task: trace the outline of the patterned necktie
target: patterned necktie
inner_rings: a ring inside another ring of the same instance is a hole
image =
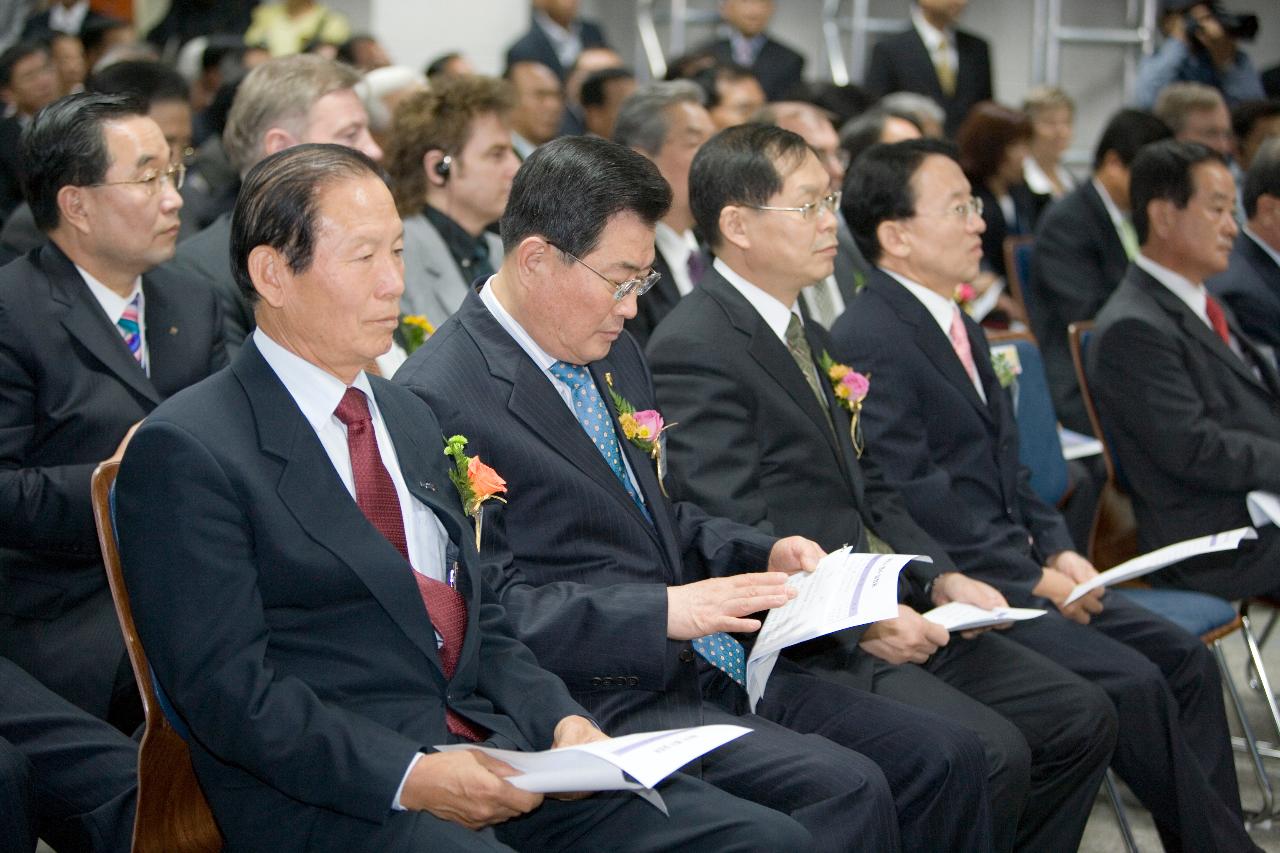
[[[123,312],[117,322],[117,326],[129,350],[139,364],[145,368],[144,356],[140,331],[140,307],[141,293],[137,293],[125,307]]]
[[[334,414],[347,428],[347,440],[355,484],[357,505],[374,527],[409,561],[407,540],[399,501],[394,484],[382,461],[366,397],[359,389],[348,387]],[[411,569],[430,620],[444,642],[437,650],[446,679],[453,677],[465,637],[467,618],[466,602],[458,592],[447,584]],[[474,742],[482,741],[487,735],[482,728],[446,709],[446,721],[449,732]]]
[[[802,323],[798,315],[792,311],[785,334],[786,345],[789,352],[804,376],[807,383],[825,412],[826,400],[821,387],[816,367],[813,361],[812,352],[804,332]]]
[[[1206,313],[1212,327],[1220,339],[1230,348],[1230,332],[1224,312],[1213,296],[1206,294]]]
[[[630,497],[647,519],[652,520],[642,498],[625,470],[611,416],[588,371],[583,366],[557,361],[550,368],[551,374],[569,386],[573,403],[573,412],[582,427]]]
[[[813,283],[809,288],[812,298],[811,303],[815,310],[815,318],[820,324],[829,329],[838,317],[835,303],[831,289],[836,286],[833,275]]]
[[[952,320],[949,337],[953,348],[971,381],[977,384],[978,376],[969,339],[959,308],[955,306],[953,310]]]
[[[699,249],[693,247],[687,256],[686,263],[690,284],[695,287],[699,284],[706,272],[708,267],[705,257]]]

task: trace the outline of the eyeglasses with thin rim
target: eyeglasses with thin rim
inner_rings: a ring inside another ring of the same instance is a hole
[[[917,216],[924,215],[947,217],[955,217],[967,222],[971,216],[981,218],[984,211],[984,204],[982,198],[971,196],[966,200],[945,208],[940,214],[916,214]]]
[[[145,188],[149,196],[157,195],[162,185],[167,182],[176,190],[180,190],[184,183],[187,168],[185,163],[179,162],[161,170],[151,170],[147,172],[140,178],[135,180],[103,182],[87,185],[93,187],[139,185]]]
[[[615,302],[621,301],[633,293],[638,296],[645,294],[661,279],[661,273],[651,270],[647,275],[620,282],[614,281],[563,248],[549,241],[548,243],[561,252],[593,273],[612,287]]]
[[[832,192],[815,202],[811,202],[801,206],[795,207],[760,205],[744,205],[756,210],[782,212],[797,212],[801,214],[801,220],[810,221],[816,218],[819,210],[826,210],[834,215],[839,208],[842,197],[842,192],[837,190]]]

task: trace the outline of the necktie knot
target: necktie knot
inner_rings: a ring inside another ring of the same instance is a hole
[[[348,387],[334,412],[337,419],[349,428],[359,423],[372,421],[367,401],[363,392],[353,387]]]
[[[576,391],[591,380],[585,367],[568,363],[563,361],[556,361],[549,369],[554,376],[569,385]]]

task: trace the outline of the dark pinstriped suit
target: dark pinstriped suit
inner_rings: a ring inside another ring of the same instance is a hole
[[[732,793],[789,812],[830,849],[894,849],[898,843],[894,810],[906,849],[988,849],[989,845],[984,763],[978,742],[946,720],[856,690],[825,684],[787,661],[780,661],[756,716],[744,714],[744,691],[698,659],[689,643],[666,638],[666,586],[763,568],[774,538],[661,496],[652,463],[627,442],[621,443],[655,523],[646,521],[547,378],[472,293],[460,309],[398,372],[395,379],[429,401],[446,433],[468,436],[468,452],[479,455],[508,480],[508,502],[486,519],[484,551],[498,557],[491,579],[521,637],[609,732],[621,732],[705,723],[738,722],[756,730],[702,762],[703,778]],[[608,357],[588,366],[603,396],[608,373],[616,389],[640,410],[653,407],[653,391],[645,362],[632,337],[623,334]],[[771,723],[856,746],[864,740],[885,773],[858,752]]]

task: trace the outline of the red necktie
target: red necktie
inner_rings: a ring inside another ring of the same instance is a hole
[[[1206,294],[1206,314],[1214,330],[1227,346],[1230,347],[1230,333],[1224,312],[1216,300],[1210,295]]]
[[[408,560],[407,540],[400,505],[393,482],[382,462],[365,394],[357,389],[348,387],[334,414],[347,428],[347,439],[355,484],[357,505],[374,527]],[[411,570],[433,626],[444,640],[438,651],[445,677],[451,679],[456,667],[465,636],[467,620],[466,601],[452,586]],[[486,736],[483,730],[447,709],[447,724],[450,732],[472,741],[482,741]]]

